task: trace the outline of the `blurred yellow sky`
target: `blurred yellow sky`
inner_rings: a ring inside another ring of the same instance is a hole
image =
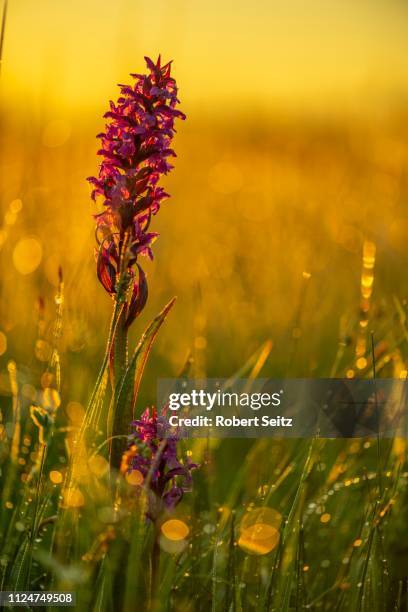
[[[1,87],[3,100],[10,104],[64,108],[70,112],[88,106],[105,107],[107,98],[116,94],[115,84],[126,79],[129,72],[143,70],[143,54],[157,55],[160,50],[166,59],[173,57],[184,105],[201,105],[203,113],[230,114],[245,108],[246,112],[262,109],[279,112],[388,112],[388,107],[402,105],[408,96],[408,10],[404,2],[396,0],[208,0],[157,0],[151,2],[136,0],[10,0],[5,40]]]

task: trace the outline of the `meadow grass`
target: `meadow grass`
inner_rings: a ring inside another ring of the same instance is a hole
[[[147,499],[145,487],[128,483],[124,474],[110,469],[106,433],[90,415],[96,398],[103,392],[104,371],[100,376],[86,417],[75,403],[68,408],[69,419],[42,419],[41,406],[29,409],[33,404],[21,391],[17,365],[8,364],[12,399],[4,404],[1,446],[2,493],[1,508],[1,590],[75,590],[80,610],[131,610],[139,607],[160,610],[303,610],[401,610],[407,606],[407,582],[404,569],[406,551],[404,542],[407,477],[405,440],[336,439],[284,440],[204,440],[182,443],[200,466],[194,474],[194,491],[188,494],[172,516],[188,527],[188,537],[177,539],[160,537],[160,523],[170,518],[163,514],[156,525],[145,520]],[[268,537],[245,541],[243,529],[245,517],[260,509],[272,511],[279,536],[270,544]],[[237,374],[251,378],[260,372],[271,347],[262,346]],[[52,355],[44,373],[55,374],[62,290],[60,286]],[[58,411],[60,400],[59,392],[48,387],[41,394],[48,415]],[[135,352],[140,356],[169,310],[169,305],[150,327]]]

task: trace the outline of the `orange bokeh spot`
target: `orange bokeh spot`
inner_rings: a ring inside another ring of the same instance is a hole
[[[176,519],[170,519],[161,525],[161,530],[164,536],[170,540],[177,541],[185,539],[189,533],[189,528],[183,521]]]
[[[63,478],[62,473],[56,470],[52,470],[51,472],[50,470],[49,477],[50,479],[53,484],[60,484],[63,480]]]

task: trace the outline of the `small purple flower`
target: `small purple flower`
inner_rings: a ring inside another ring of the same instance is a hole
[[[192,485],[192,478],[191,471],[198,466],[187,459],[184,463],[177,458],[177,448],[178,438],[173,434],[169,433],[169,425],[164,415],[158,415],[154,407],[151,412],[147,408],[139,419],[132,423],[136,430],[130,437],[131,447],[137,446],[137,452],[132,455],[129,471],[138,470],[149,483],[148,489],[149,493],[149,502],[148,517],[154,521],[163,509],[173,510],[181,500],[185,492],[191,491]]]
[[[152,216],[158,212],[161,202],[169,196],[158,183],[162,174],[166,174],[173,168],[168,159],[175,156],[171,143],[175,132],[174,123],[176,118],[185,119],[185,115],[175,107],[178,103],[176,82],[171,76],[171,61],[162,67],[160,55],[156,63],[149,58],[145,58],[149,73],[145,75],[131,74],[135,81],[132,86],[120,84],[121,94],[116,103],[110,101],[110,109],[105,115],[107,122],[105,132],[98,135],[102,144],[98,153],[102,158],[98,176],[87,178],[93,186],[92,199],[101,198],[104,210],[96,216],[98,248],[97,266],[98,278],[108,293],[116,296],[124,285],[125,291],[133,284],[132,299],[139,293],[139,308],[128,308],[128,326],[144,306],[143,300],[147,293],[146,277],[140,274],[141,268],[135,264],[139,255],[152,257],[151,245],[157,237],[156,233],[148,231]]]

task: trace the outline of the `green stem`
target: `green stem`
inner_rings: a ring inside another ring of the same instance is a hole
[[[157,528],[155,528],[153,548],[152,547],[151,566],[151,571],[150,594],[150,610],[153,610],[155,606],[155,602],[157,598],[157,592],[159,584],[160,555],[160,548],[158,538]]]
[[[112,366],[112,392],[116,395],[119,384],[128,364],[128,329],[125,324],[126,318],[126,308],[123,308],[118,319],[117,327],[112,348],[113,355],[111,360]]]

